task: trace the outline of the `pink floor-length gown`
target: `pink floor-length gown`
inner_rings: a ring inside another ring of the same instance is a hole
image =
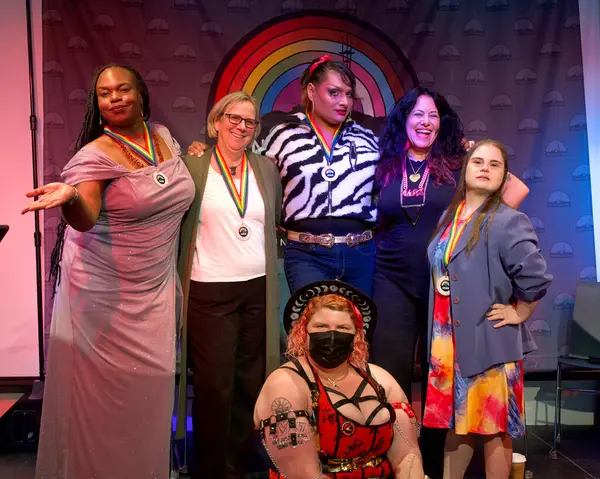
[[[169,448],[173,406],[177,327],[180,305],[180,288],[176,270],[176,261],[180,223],[193,198],[194,184],[180,156],[179,147],[164,127],[156,127],[154,131],[163,137],[171,149],[174,157],[154,167],[131,171],[115,163],[95,146],[89,145],[81,149],[65,167],[62,180],[72,185],[91,180],[112,180],[106,189],[98,222],[90,231],[82,233],[67,227],[61,265],[61,280],[56,292],[48,349],[48,358],[36,479],[167,479],[169,474]],[[153,176],[158,170],[169,182],[161,188]]]

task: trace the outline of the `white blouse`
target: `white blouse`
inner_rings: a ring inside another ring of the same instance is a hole
[[[191,279],[200,282],[226,282],[245,281],[266,275],[265,243],[264,234],[265,216],[264,203],[258,187],[254,173],[250,168],[248,182],[248,205],[243,221],[221,175],[210,166],[203,198],[201,202],[198,233],[194,255]],[[250,233],[246,241],[241,241],[238,231],[244,225]],[[233,179],[239,192],[241,179]]]

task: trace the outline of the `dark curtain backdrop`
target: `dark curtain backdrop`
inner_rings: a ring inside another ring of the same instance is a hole
[[[418,81],[445,94],[461,116],[469,139],[492,137],[508,145],[511,156],[510,169],[528,184],[532,192],[521,208],[532,218],[555,282],[530,322],[540,349],[526,359],[527,371],[555,369],[557,353],[564,352],[576,285],[579,280],[596,280],[578,9],[576,0],[394,0],[384,1],[334,0],[45,0],[44,5],[44,105],[45,111],[44,182],[57,181],[61,170],[74,152],[74,145],[84,114],[86,95],[95,67],[114,61],[135,66],[149,83],[153,121],[165,123],[184,148],[194,139],[204,139],[207,103],[214,95],[229,60],[236,57],[237,49],[254,35],[273,27],[274,19],[282,15],[301,17],[308,10],[357,22],[347,22],[348,37],[359,36],[372,44],[371,59],[380,53],[388,60],[404,91]],[[292,72],[286,88],[281,90],[273,106],[284,110],[298,103],[299,91]],[[46,272],[55,238],[58,210],[45,215]],[[356,108],[363,112],[375,103],[369,94]],[[46,324],[51,314],[51,297],[46,283]],[[341,36],[331,54],[339,55],[344,42]],[[349,44],[360,54],[358,39]],[[380,80],[372,89],[385,90]],[[326,48],[320,43],[314,55]],[[386,112],[393,103],[388,96]],[[351,58],[360,64],[358,53]]]

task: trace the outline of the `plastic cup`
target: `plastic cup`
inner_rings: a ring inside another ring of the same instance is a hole
[[[526,462],[526,458],[524,455],[517,453],[512,453],[512,463],[510,472],[509,479],[524,479],[525,473]]]

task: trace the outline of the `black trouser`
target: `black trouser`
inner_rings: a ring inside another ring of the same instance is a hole
[[[421,390],[422,410],[424,410],[428,372],[427,341],[428,307],[426,302],[411,295],[388,279],[381,272],[376,270],[374,277],[373,298],[377,306],[378,314],[378,321],[372,340],[372,359],[373,363],[387,370],[396,380],[412,403],[412,379],[414,367],[415,350],[418,339],[422,374]],[[421,431],[420,444],[425,472],[432,479],[441,479],[443,474],[443,455],[446,430],[432,429],[423,427]]]
[[[253,426],[253,407],[264,379],[265,361],[266,297],[266,281],[264,276],[250,281],[222,283],[209,283],[191,282],[188,315],[188,327],[189,351],[194,364],[194,399],[192,411],[196,460],[194,479],[239,477],[244,472],[246,455]]]

